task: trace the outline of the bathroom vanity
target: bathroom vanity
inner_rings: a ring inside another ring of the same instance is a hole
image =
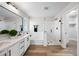
[[[22,56],[28,48],[30,45],[29,34],[27,34],[25,35],[19,36],[13,39],[9,39],[3,40],[0,41],[0,56]]]
[[[9,30],[14,29],[18,31],[19,32],[21,31],[25,32],[29,32],[29,27],[28,29],[29,25],[29,21],[28,16],[26,16],[21,12],[17,9],[15,7],[14,10],[12,6],[11,8],[7,3],[3,3],[1,4],[0,5],[0,31],[4,29],[8,29]],[[30,38],[29,34],[25,34],[18,36],[14,38],[4,38],[2,34],[0,37],[0,56],[20,56],[24,55],[25,51],[27,50],[30,45],[30,41],[29,38]],[[5,39],[2,39],[3,38]]]

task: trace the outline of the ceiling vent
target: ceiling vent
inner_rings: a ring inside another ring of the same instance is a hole
[[[44,7],[44,10],[48,10],[50,8],[48,7]]]

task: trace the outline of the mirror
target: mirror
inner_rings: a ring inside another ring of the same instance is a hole
[[[10,29],[8,30],[14,29],[18,31],[23,31],[23,18],[17,14],[13,12],[2,6],[0,6],[0,30],[6,29]]]

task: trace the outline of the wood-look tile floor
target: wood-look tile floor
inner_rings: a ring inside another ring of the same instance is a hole
[[[57,45],[46,46],[38,45],[31,45],[27,51],[25,52],[24,56],[76,56],[77,52],[77,50],[75,49],[77,49],[76,45],[70,43],[67,48],[63,49],[61,46]]]

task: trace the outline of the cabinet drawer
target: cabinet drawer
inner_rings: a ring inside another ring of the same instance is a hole
[[[21,44],[25,43],[24,42],[24,40],[19,43]]]

